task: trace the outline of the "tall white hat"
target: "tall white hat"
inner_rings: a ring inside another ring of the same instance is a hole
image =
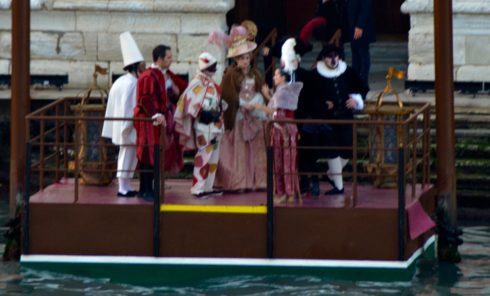
[[[121,48],[123,59],[124,68],[130,65],[135,63],[144,61],[144,59],[137,45],[130,32],[129,33],[128,31],[121,34],[120,35],[120,40]]]

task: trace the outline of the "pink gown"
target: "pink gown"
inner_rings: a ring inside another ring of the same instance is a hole
[[[286,123],[281,124],[277,123],[272,125],[271,136],[271,144],[273,148],[273,152],[274,158],[273,162],[274,182],[274,195],[279,196],[285,195],[292,196],[297,192],[299,192],[298,184],[299,184],[297,164],[297,152],[298,130],[296,124]],[[277,109],[274,119],[294,119],[294,111],[283,109]]]
[[[299,192],[299,185],[297,159],[297,153],[298,131],[296,124],[292,123],[280,123],[276,122],[272,125],[270,142],[273,148],[274,195],[279,196],[283,195],[292,196]],[[269,108],[276,110],[272,116],[274,120],[283,119],[294,119],[294,112],[297,108],[298,98],[303,85],[301,82],[296,82],[279,85],[276,90],[268,105]]]
[[[235,191],[265,189],[267,184],[266,171],[266,148],[264,130],[264,121],[267,117],[263,111],[257,110],[251,112],[244,109],[243,106],[247,104],[264,103],[264,99],[260,93],[256,92],[254,79],[245,79],[242,83],[241,90],[239,95],[240,101],[240,108],[236,115],[236,119],[234,129],[225,131],[221,143],[221,147],[218,168],[215,182],[215,186],[227,191]]]

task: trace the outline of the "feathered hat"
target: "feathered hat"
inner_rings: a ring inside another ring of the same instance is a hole
[[[326,26],[326,22],[325,18],[321,17],[315,17],[309,21],[304,25],[300,31],[299,37],[295,39],[297,40],[295,48],[296,52],[301,56],[312,50],[313,48],[312,44],[310,43],[310,39],[316,35],[314,33],[325,28]]]
[[[228,50],[227,58],[231,58],[239,56],[253,51],[258,45],[254,42],[248,41],[247,38],[248,33],[246,29],[242,26],[233,26],[230,31],[230,36],[224,33],[219,31],[211,32],[208,38],[209,43],[216,44],[220,46],[225,46]]]
[[[301,57],[297,54],[295,50],[295,46],[297,45],[295,38],[290,38],[286,40],[282,46],[281,51],[281,62],[282,62],[284,66],[284,70],[290,73],[291,73],[296,70],[301,59]]]

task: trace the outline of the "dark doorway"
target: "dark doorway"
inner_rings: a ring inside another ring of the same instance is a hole
[[[376,22],[376,29],[378,40],[389,39],[395,39],[408,40],[408,33],[410,26],[410,22],[409,15],[403,14],[400,10],[401,5],[406,0],[373,0],[374,15]]]
[[[292,35],[296,35],[304,24],[315,15],[317,0],[235,0],[235,7],[227,15],[227,19],[228,25],[241,22],[246,19],[250,19],[256,22],[259,26],[259,30],[266,31],[270,31],[274,27],[278,29],[280,34]],[[404,0],[373,0],[374,16],[376,20],[376,28],[378,39],[397,39],[406,40],[408,36],[408,32],[410,25],[409,20],[409,16],[401,13],[400,8]],[[266,35],[266,32],[259,32]]]

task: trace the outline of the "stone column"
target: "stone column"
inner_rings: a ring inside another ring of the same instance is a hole
[[[487,0],[453,0],[453,35],[454,65],[454,81],[470,81],[475,82],[490,81],[490,28],[490,6]],[[421,80],[434,81],[434,33],[433,0],[406,0],[401,7],[402,12],[410,14],[411,26],[409,33],[409,57],[408,80]]]

